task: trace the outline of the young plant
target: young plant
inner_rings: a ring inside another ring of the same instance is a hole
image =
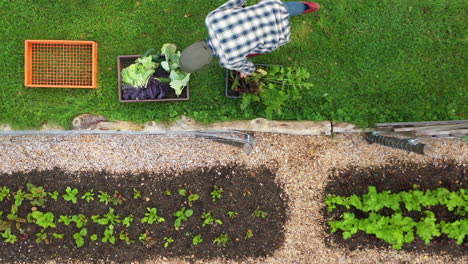
[[[95,215],[91,216],[91,220],[92,219],[94,223],[97,223],[101,225],[108,225],[108,224],[112,226],[116,224],[117,223],[121,223],[120,216],[114,214],[114,210],[113,208],[109,208],[109,212],[101,217],[99,215]]]
[[[266,218],[268,214],[267,212],[260,210],[259,205],[254,211],[251,216],[254,218]]]
[[[196,235],[198,236],[193,237],[192,242],[194,246],[195,244],[195,246],[203,242],[204,240],[202,236],[200,235]]]
[[[4,187],[0,188],[0,201],[1,203],[4,199],[8,199],[10,196],[10,189],[5,186],[2,186]]]
[[[64,238],[64,234],[59,233],[55,233],[55,232],[51,235],[56,239],[63,239]]]
[[[60,215],[59,218],[58,222],[60,223],[64,223],[66,226],[70,225],[73,220],[72,217],[65,215]]]
[[[245,236],[245,240],[247,240],[253,237],[254,236],[253,231],[249,229],[249,231],[248,229]]]
[[[89,203],[90,201],[94,200],[94,192],[95,191],[91,190],[87,192],[82,195],[81,198],[82,199]]]
[[[233,211],[228,211],[227,213],[228,217],[232,219],[238,216],[238,213]]]
[[[141,199],[141,192],[134,188],[133,189],[133,193],[134,191],[133,198],[136,199]]]
[[[54,222],[54,214],[50,212],[44,213],[43,213],[39,211],[35,211],[35,212],[30,213],[30,215],[34,220],[35,223],[45,229],[49,227],[55,228],[56,226]]]
[[[34,185],[30,183],[28,183],[26,184],[29,194],[26,194],[25,197],[29,200],[31,200],[31,205],[36,206],[44,206],[46,201],[45,198],[47,196],[47,192],[41,187],[37,187]]]
[[[193,215],[193,210],[189,209],[187,211],[185,207],[182,208],[182,209],[174,213],[174,217],[175,215],[177,217],[174,223],[175,228],[179,228],[181,226],[181,222],[183,221],[187,221],[189,217]]]
[[[163,192],[164,195],[171,196],[172,195],[172,191],[168,190],[167,190]]]
[[[226,247],[226,246],[230,239],[229,238],[228,234],[222,233],[224,234],[222,234],[213,240],[213,244],[218,244],[216,245],[221,246]]]
[[[112,234],[114,234],[114,227],[113,225],[109,225],[104,231],[104,235],[101,241],[105,243],[108,242],[112,244],[115,244],[116,240],[116,237]]]
[[[35,242],[38,244],[42,243],[43,241],[45,244],[49,244],[49,240],[47,238],[47,233],[43,232],[45,231],[43,229],[42,231],[36,234],[36,238],[37,237]]]
[[[157,221],[159,223],[165,222],[165,219],[157,215],[157,208],[149,208],[148,206],[147,211],[149,212],[145,213],[145,217],[142,218],[141,222],[144,223],[152,224]]]
[[[129,237],[129,236],[128,232],[126,232],[122,230],[119,235],[119,239],[123,241],[125,241],[126,244],[129,245],[135,242],[136,241],[131,240]]]
[[[133,218],[133,214],[128,215],[130,216],[125,217],[122,221],[122,225],[123,225],[128,228],[128,226],[129,228],[134,219]]]
[[[116,191],[115,191],[113,196],[112,197],[111,196],[109,200],[114,206],[118,205],[121,205],[125,199],[124,198],[120,192]]]
[[[139,239],[140,242],[145,245],[150,245],[155,243],[156,242],[154,238],[150,236],[148,232],[147,232],[140,234],[138,239]]]
[[[98,240],[98,235],[96,234],[92,234],[90,237],[91,240],[94,241]]]
[[[53,200],[57,201],[59,195],[60,194],[56,191],[52,192],[49,192],[48,194]]]
[[[80,231],[80,232],[73,234],[73,237],[78,248],[82,247],[84,244],[84,238],[87,234],[87,230],[86,228],[82,228]]]
[[[205,219],[202,225],[203,226],[205,226],[209,224],[212,225],[215,223],[222,225],[224,223],[219,219],[215,219],[211,214],[211,212],[205,213],[207,212],[203,212],[202,214],[202,218]]]
[[[188,193],[187,192],[185,189],[180,189],[179,192],[180,196],[181,195],[188,198],[188,203],[189,206],[192,207],[194,201],[196,201],[200,199],[200,195],[191,193],[191,194],[188,195],[188,197],[187,196]]]
[[[166,248],[172,243],[174,242],[173,238],[171,237],[164,237],[164,242],[165,240],[164,247]]]
[[[18,207],[21,206],[22,203],[25,198],[26,193],[22,190],[21,189],[17,191],[14,196],[15,201],[15,205]]]
[[[109,202],[111,197],[110,196],[107,192],[101,191],[98,192],[100,193],[97,197],[99,198],[99,202],[104,202],[107,206]]]
[[[12,234],[11,232],[11,228],[6,229],[2,234],[2,237],[5,238],[4,242],[13,244],[18,240],[16,235]]]
[[[63,197],[66,201],[70,201],[74,204],[78,203],[77,202],[77,199],[78,189],[76,188],[67,187],[65,191],[67,193],[63,195]]]
[[[77,228],[81,228],[85,226],[87,224],[88,220],[85,215],[81,214],[77,214],[79,215],[74,215],[73,214],[72,219],[75,223]]]
[[[222,198],[223,189],[218,187],[217,185],[214,185],[213,190],[210,194],[211,194],[212,200],[214,202],[215,202],[220,199]]]

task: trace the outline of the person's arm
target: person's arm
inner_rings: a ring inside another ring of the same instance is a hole
[[[242,5],[246,4],[246,0],[229,0],[229,1],[222,5],[218,8],[216,9],[218,10],[234,8],[238,8],[243,6]]]

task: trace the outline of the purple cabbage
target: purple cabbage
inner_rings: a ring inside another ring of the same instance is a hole
[[[136,88],[132,86],[127,84],[122,87],[122,96],[124,100],[135,100],[156,99],[161,99],[166,98],[169,94],[171,88],[170,87],[169,83],[165,82],[161,82],[155,78],[151,77],[146,87],[142,88]],[[159,77],[162,74],[158,74]]]

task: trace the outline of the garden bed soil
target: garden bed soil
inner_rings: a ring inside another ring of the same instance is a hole
[[[451,191],[457,191],[462,188],[468,189],[468,179],[465,167],[449,161],[441,164],[420,164],[409,162],[394,162],[385,166],[367,167],[350,166],[346,168],[334,170],[324,190],[324,198],[329,195],[333,195],[349,197],[354,194],[361,196],[368,192],[367,186],[375,186],[378,192],[389,190],[393,193],[412,190],[415,184],[422,191],[430,189],[445,188]],[[461,245],[457,245],[455,240],[444,236],[435,238],[428,246],[421,239],[417,239],[413,242],[404,245],[402,249],[406,251],[429,252],[436,254],[445,254],[458,257],[468,253],[468,236]],[[351,250],[366,248],[388,248],[390,244],[374,236],[359,232],[348,239],[342,239],[342,232],[338,231],[332,235],[325,237],[325,243],[330,247],[338,244]],[[330,213],[325,205],[322,210],[325,221],[323,223],[325,229],[330,232],[327,220],[340,220],[344,212],[354,213],[358,217],[367,217],[367,214],[352,207],[350,211],[343,206],[339,206]],[[452,222],[466,218],[449,211],[445,206],[434,206],[431,210],[439,221]],[[425,215],[421,212],[413,211],[409,212],[403,206],[402,214],[418,221]],[[393,213],[392,209],[384,208],[380,214],[387,216]]]
[[[158,174],[168,175],[168,171],[176,171],[176,176],[201,167],[216,167],[236,163],[252,170],[262,165],[276,172],[275,182],[281,185],[288,197],[288,216],[284,228],[284,242],[270,256],[237,260],[222,258],[206,259],[197,263],[223,264],[244,263],[254,264],[313,263],[438,263],[468,263],[468,255],[456,256],[435,251],[430,248],[423,251],[394,250],[390,246],[373,248],[363,247],[353,250],[332,239],[326,240],[332,236],[324,226],[324,193],[330,178],[352,166],[362,169],[389,166],[397,160],[402,163],[440,166],[453,160],[465,170],[468,159],[468,143],[455,139],[446,139],[422,141],[432,146],[434,150],[441,158],[436,159],[375,144],[368,144],[362,135],[337,135],[333,137],[319,136],[300,136],[260,133],[254,133],[255,151],[249,155],[236,147],[199,138],[177,137],[166,135],[117,135],[4,137],[0,138],[0,172],[6,173],[27,172],[36,169],[43,171],[59,167],[71,172],[96,171],[107,170],[113,173],[108,176],[117,178],[124,175],[131,177],[136,174],[147,171]],[[198,261],[184,257],[153,256],[144,263],[166,263],[170,264],[193,263]],[[81,262],[71,257],[60,262],[75,263]],[[0,253],[0,262],[10,263],[4,260]],[[363,193],[367,189],[359,186]],[[81,261],[87,263],[94,261]]]
[[[68,258],[90,261],[113,261],[117,263],[132,261],[141,261],[155,256],[180,257],[203,259],[218,257],[229,259],[240,259],[248,257],[264,257],[272,254],[284,241],[284,224],[286,220],[286,202],[283,190],[274,183],[275,172],[265,168],[250,170],[235,165],[219,167],[202,168],[184,173],[176,178],[170,174],[165,177],[144,174],[124,174],[116,178],[105,172],[85,172],[77,174],[71,174],[59,169],[48,171],[32,171],[28,173],[15,173],[11,175],[1,174],[2,184],[13,190],[24,187],[26,182],[41,186],[48,192],[56,190],[63,194],[66,186],[79,189],[78,197],[92,189],[96,193],[103,190],[111,194],[118,189],[123,199],[123,205],[115,205],[99,202],[97,197],[89,203],[80,199],[76,205],[65,201],[61,197],[56,201],[49,199],[44,208],[37,208],[42,212],[53,212],[57,219],[59,215],[74,215],[84,213],[89,219],[91,215],[102,215],[107,213],[110,207],[115,209],[115,213],[123,217],[132,214],[136,217],[133,224],[128,228],[115,226],[117,237],[121,229],[128,231],[129,237],[136,242],[129,245],[117,238],[116,244],[112,245],[88,239],[90,235],[96,233],[101,238],[105,227],[89,222],[87,223],[88,234],[83,247],[77,249],[72,234],[80,230],[73,225],[67,226],[57,223],[57,228],[47,228],[50,245],[35,243],[36,235],[42,229],[34,224],[22,223],[22,228],[28,231],[24,235],[14,232],[20,239],[20,243],[12,244],[0,243],[1,259],[8,262],[19,261],[29,262]],[[180,188],[201,195],[200,200],[193,202],[193,216],[178,229],[174,228],[174,212],[187,205],[187,198],[177,194]],[[140,222],[148,207],[156,207],[159,215],[167,220],[163,223],[148,225]],[[223,221],[223,225],[203,226],[201,216],[203,211],[211,212],[214,217]],[[226,247],[215,245],[212,241],[222,233],[228,233],[230,240]],[[223,189],[222,198],[212,203],[210,193],[215,185]],[[25,200],[20,208],[19,216],[23,218],[32,210],[29,201]],[[146,232],[155,240],[144,246],[138,239],[139,235]],[[253,218],[252,213],[257,208],[269,213],[266,218]],[[204,241],[195,247],[191,242],[194,235],[202,235]],[[164,247],[163,237],[171,237],[175,240],[168,248]],[[11,203],[1,202],[0,211],[8,212]],[[142,193],[142,199],[133,199],[133,187]],[[65,234],[64,238],[59,240],[52,238],[52,232]],[[226,215],[229,210],[238,213],[237,217],[231,218]],[[245,238],[247,230],[252,230],[254,236],[249,239]],[[168,190],[172,191],[172,195],[163,194]]]

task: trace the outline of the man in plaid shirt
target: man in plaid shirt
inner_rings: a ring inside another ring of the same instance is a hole
[[[180,59],[181,69],[186,72],[195,72],[206,68],[211,62],[213,56],[217,57],[221,66],[231,70],[235,70],[241,73],[241,78],[251,74],[255,71],[255,66],[247,57],[268,53],[289,42],[290,42],[290,28],[289,17],[295,15],[308,13],[318,11],[319,5],[313,2],[283,2],[280,0],[264,0],[259,3],[249,7],[245,7],[246,0],[230,0],[215,10],[208,14],[205,21],[209,34],[209,38],[194,43],[183,50]]]

